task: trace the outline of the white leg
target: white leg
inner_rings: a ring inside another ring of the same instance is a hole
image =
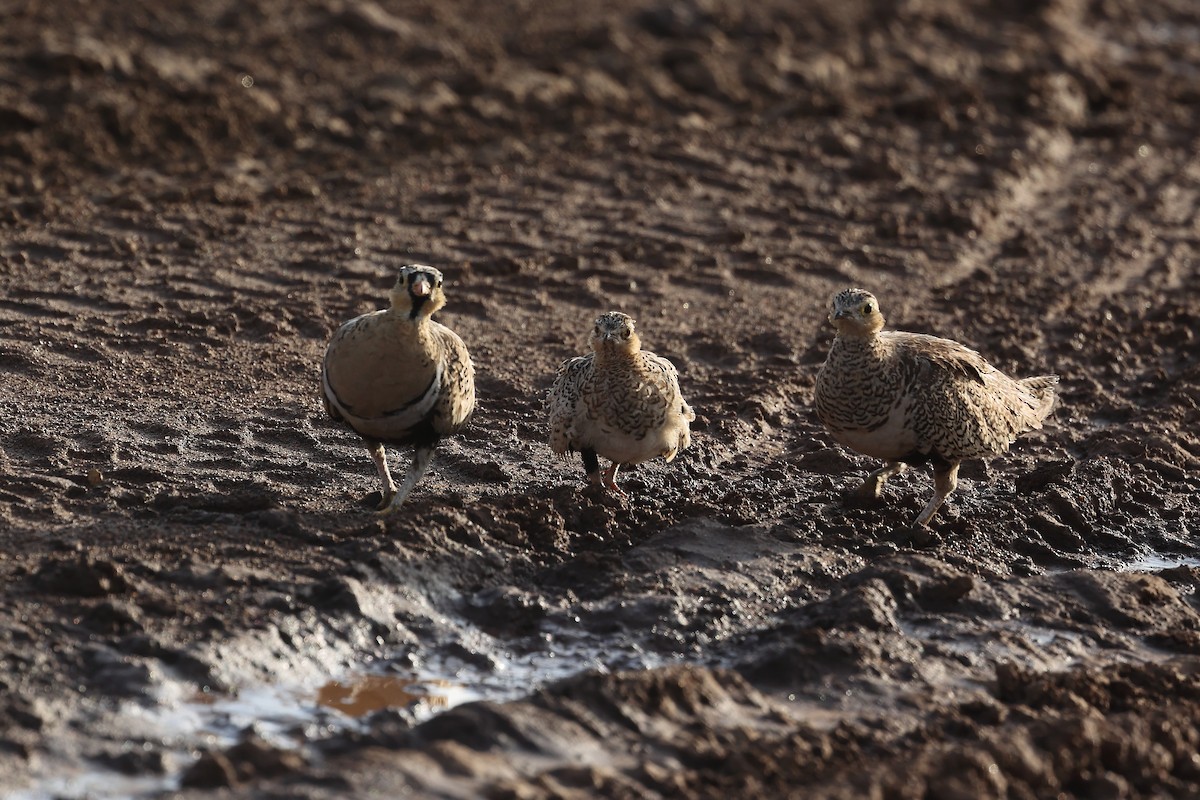
[[[935,468],[934,475],[935,492],[932,498],[916,519],[914,525],[918,527],[925,527],[946,498],[954,491],[957,485],[957,473],[960,465],[956,463],[944,468]]]
[[[382,513],[387,514],[395,512],[400,507],[428,467],[432,457],[434,449],[433,445],[417,446],[414,452],[412,464],[402,484],[386,508],[382,509]]]
[[[871,500],[881,497],[884,485],[888,479],[903,472],[907,469],[907,465],[901,462],[889,462],[879,469],[869,474],[855,493],[863,499]]]
[[[371,457],[377,469],[382,485],[382,500],[376,509],[381,510],[387,508],[397,492],[397,488],[390,474],[384,447],[380,442],[367,441],[366,443]]]
[[[615,479],[620,466],[617,462],[613,462],[609,468],[604,471],[602,485],[613,492],[622,497],[626,497],[628,495],[616,485]]]

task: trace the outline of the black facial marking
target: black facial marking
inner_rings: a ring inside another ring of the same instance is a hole
[[[410,312],[410,319],[416,319],[419,314],[420,310],[426,302],[430,299],[430,295],[418,296],[409,294],[412,301],[412,308]]]

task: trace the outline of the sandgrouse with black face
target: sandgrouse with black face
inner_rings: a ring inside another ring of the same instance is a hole
[[[594,353],[566,360],[559,369],[548,399],[551,450],[558,455],[579,451],[590,482],[623,495],[615,481],[619,466],[636,464],[662,455],[668,462],[691,443],[689,423],[695,420],[695,413],[684,400],[679,389],[677,371],[670,361],[642,349],[633,319],[621,312],[608,312],[596,319],[591,338]],[[611,460],[611,465],[601,474],[598,455]]]
[[[381,511],[390,512],[398,509],[426,470],[438,440],[464,428],[475,407],[474,368],[464,343],[456,333],[430,318],[445,304],[442,272],[424,264],[403,266],[392,290],[390,307],[357,317],[341,326],[331,339],[324,358],[322,373],[323,401],[330,416],[349,425],[363,438],[382,482]],[[399,489],[390,476],[384,444],[414,447],[413,462]]]
[[[817,415],[836,441],[862,454],[887,462],[868,476],[857,492],[865,498],[878,498],[887,479],[911,465],[932,464],[936,488],[932,498],[916,518],[915,525],[924,527],[955,487],[961,461],[1004,454],[1018,435],[1039,428],[1054,406],[1058,376],[1050,375],[1013,380],[994,368],[975,351],[953,341],[928,335],[882,330],[885,321],[875,297],[862,289],[847,289],[833,296],[829,319],[838,332],[817,379],[815,397]]]

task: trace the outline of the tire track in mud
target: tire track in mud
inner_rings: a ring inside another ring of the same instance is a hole
[[[1044,298],[1046,318],[1052,323],[1066,316],[1095,311],[1117,296],[1132,291],[1147,298],[1164,297],[1185,286],[1198,243],[1189,221],[1200,208],[1200,164],[1189,151],[1160,152],[1159,174],[1143,175],[1147,145],[1129,144],[1130,151],[1116,157],[1074,140],[1065,129],[1041,130],[1026,139],[1025,147],[1012,153],[1046,152],[1047,159],[1021,158],[1026,163],[1000,177],[1001,199],[994,203],[996,209],[952,269],[937,284],[950,293],[979,280],[1002,287],[1009,281],[1025,279],[1043,295],[1055,290],[1060,296]],[[1119,206],[1101,192],[1115,184],[1125,190]],[[1160,170],[1163,163],[1171,165],[1165,173]]]
[[[1070,134],[1062,129],[1039,128],[1031,133],[1011,149],[1011,171],[1001,170],[993,180],[995,188],[983,196],[967,200],[970,215],[979,225],[967,234],[968,242],[954,261],[939,276],[934,287],[951,293],[959,284],[977,281],[979,272],[993,273],[999,255],[1029,227],[1043,227],[1038,223],[1051,222],[1050,229],[1058,229],[1064,205],[1070,198],[1070,188],[1078,182],[1074,160],[1077,148]]]
[[[1082,284],[1090,297],[1093,308],[1106,304],[1115,297],[1132,292],[1148,298],[1169,298],[1193,279],[1199,241],[1193,221],[1200,212],[1200,158],[1185,151],[1159,153],[1163,159],[1151,175],[1146,159],[1152,144],[1142,144],[1118,163],[1108,165],[1104,172],[1126,188],[1125,202],[1119,207],[1100,207],[1082,220],[1080,227],[1101,231],[1094,245],[1100,263]],[[1123,234],[1118,241],[1111,240],[1116,231]]]
[[[984,287],[960,286],[956,295],[971,303],[990,295],[1000,300],[1009,281],[1024,280],[1040,310],[1041,323],[1023,330],[1000,333],[1003,352],[1030,361],[1047,360],[1067,377],[1063,392],[1075,453],[1133,456],[1166,473],[1197,463],[1187,438],[1172,434],[1190,429],[1197,418],[1196,411],[1174,405],[1165,415],[1159,407],[1165,394],[1195,392],[1196,354],[1191,344],[1197,288],[1194,263],[1198,240],[1192,223],[1200,196],[1200,166],[1192,149],[1162,137],[1127,136],[1115,148],[1079,147],[1070,178],[1061,188],[1059,197],[1034,210],[1022,235],[1010,242]],[[1133,438],[1111,428],[1115,418],[1142,432]],[[1090,415],[1073,417],[1070,407],[1099,402]],[[1005,315],[997,314],[987,327],[1000,332]],[[1107,352],[1112,360],[1097,364],[1091,356]]]

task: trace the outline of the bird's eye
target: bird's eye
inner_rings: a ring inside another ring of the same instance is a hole
[[[630,337],[630,331],[627,329],[622,331],[622,338],[627,339]]]
[[[873,307],[871,303],[865,303],[862,309],[862,313],[865,315],[869,315],[873,313]]]

